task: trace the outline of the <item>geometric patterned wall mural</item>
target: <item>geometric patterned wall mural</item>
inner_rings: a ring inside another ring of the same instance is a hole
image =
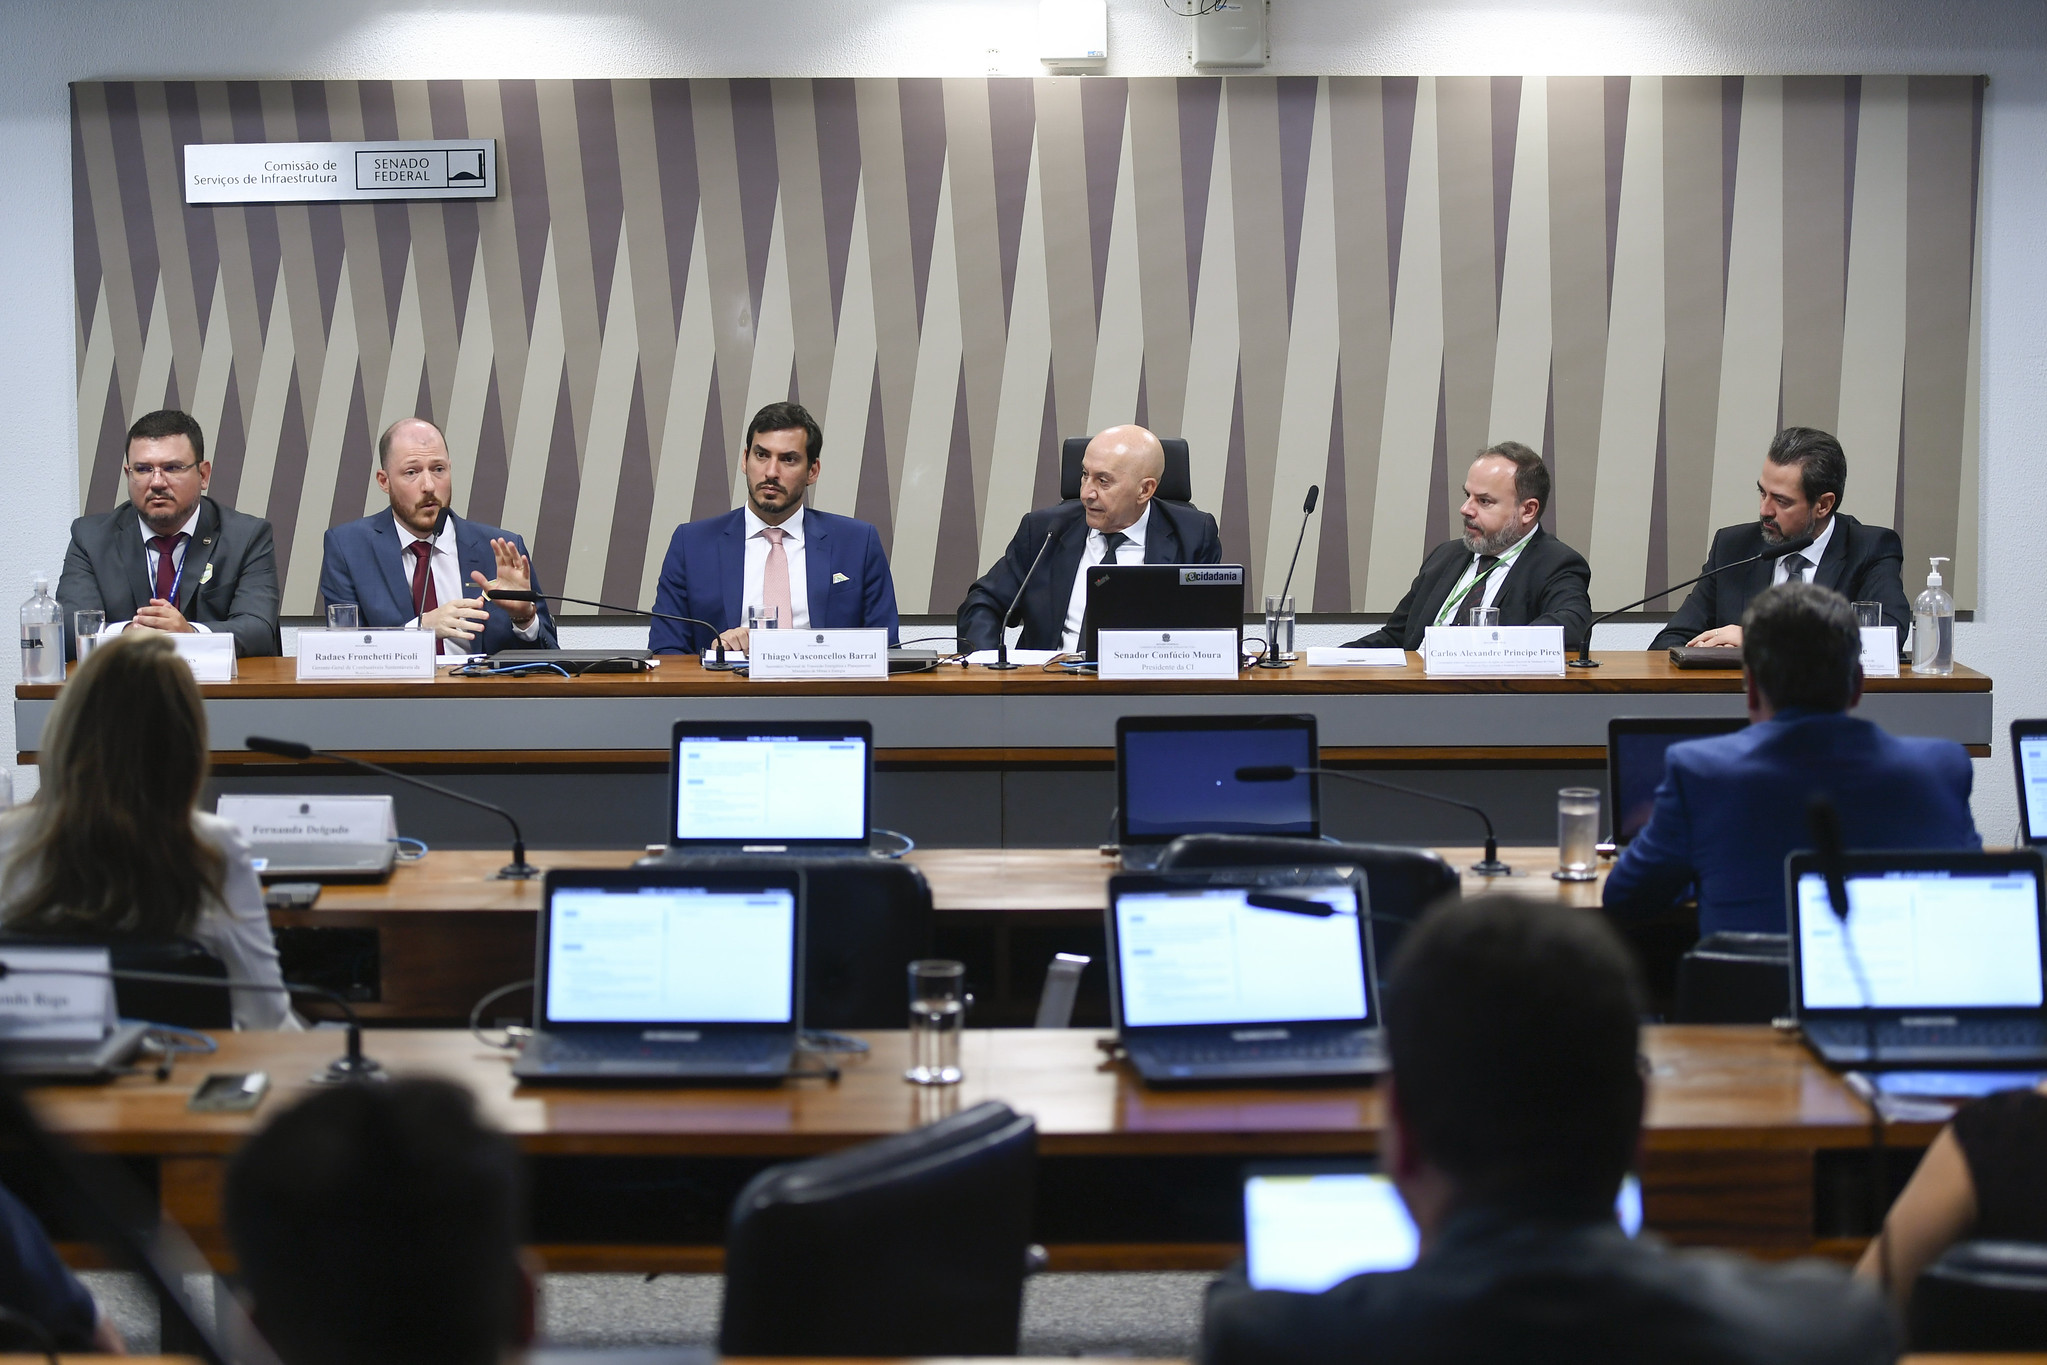
[[[80,477],[86,511],[114,505],[126,422],[165,404],[191,409],[210,433],[218,498],[274,522],[287,614],[312,611],[322,530],[382,504],[370,479],[376,431],[414,412],[443,424],[457,461],[457,510],[524,533],[547,580],[571,595],[644,603],[673,525],[732,506],[739,429],[758,404],[795,395],[827,433],[817,503],[880,526],[904,612],[950,612],[1029,507],[1054,498],[1057,438],[1132,419],[1190,440],[1197,497],[1259,584],[1283,574],[1306,484],[1325,492],[1295,583],[1317,612],[1382,611],[1399,599],[1427,546],[1455,529],[1456,488],[1472,451],[1503,437],[1541,447],[1557,476],[1550,526],[1592,560],[1594,602],[1611,607],[1696,571],[1712,527],[1754,516],[1752,485],[1769,434],[1786,422],[1835,429],[1852,461],[1845,510],[1904,532],[1909,586],[1929,553],[1956,555],[1961,606],[1974,606],[1981,79],[1966,77],[1239,78],[85,83],[72,86]],[[502,192],[495,203],[184,207],[181,150],[189,143],[496,137]]]

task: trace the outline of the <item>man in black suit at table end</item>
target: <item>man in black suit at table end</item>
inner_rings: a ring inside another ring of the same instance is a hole
[[[1464,481],[1463,534],[1432,549],[1405,595],[1382,628],[1350,643],[1350,647],[1391,647],[1419,651],[1431,625],[1465,625],[1471,607],[1496,606],[1503,626],[1562,625],[1566,648],[1575,648],[1590,629],[1589,567],[1581,555],[1542,529],[1539,523],[1551,493],[1551,476],[1540,455],[1522,443],[1507,440],[1478,454]]]
[[[1080,498],[1026,514],[1003,556],[971,587],[956,616],[961,649],[993,649],[999,644],[1005,615],[1048,536],[1054,538],[1022,598],[1020,648],[1077,651],[1086,599],[1082,570],[1100,564],[1209,564],[1221,562],[1220,534],[1214,517],[1191,506],[1153,497],[1165,468],[1165,453],[1156,435],[1141,426],[1108,427],[1090,441],[1083,456]]]
[[[1410,1269],[1356,1275],[1319,1294],[1254,1290],[1235,1272],[1209,1288],[1201,1365],[1417,1365],[1421,1362],[1685,1362],[1689,1365],[1845,1365],[1894,1361],[1898,1348],[1893,1322],[1873,1287],[1817,1261],[1772,1267],[1719,1252],[1672,1252],[1650,1235],[1630,1240],[1615,1218],[1616,1192],[1639,1154],[1647,1078],[1638,1052],[1641,996],[1628,950],[1598,917],[1570,907],[1501,895],[1441,906],[1410,932],[1386,985],[1385,1015],[1390,1064],[1379,1156],[1420,1231],[1420,1255]]]
[[[1898,628],[1900,642],[1911,626],[1911,612],[1902,584],[1902,541],[1893,529],[1866,525],[1839,511],[1847,474],[1844,450],[1832,435],[1812,428],[1792,427],[1779,432],[1770,445],[1757,485],[1760,502],[1759,520],[1717,530],[1702,571],[1754,557],[1770,547],[1811,532],[1815,541],[1802,552],[1707,577],[1695,585],[1681,608],[1654,639],[1650,648],[1741,646],[1741,621],[1750,602],[1768,588],[1793,579],[1818,583],[1853,601],[1881,602],[1885,622]]]

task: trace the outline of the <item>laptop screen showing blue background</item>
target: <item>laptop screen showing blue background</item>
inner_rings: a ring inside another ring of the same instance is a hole
[[[1189,833],[1227,833],[1308,836],[1319,832],[1309,776],[1280,782],[1244,783],[1234,777],[1238,767],[1286,765],[1311,768],[1318,760],[1310,729],[1266,727],[1257,729],[1128,730],[1122,737],[1122,838],[1135,842],[1162,842]]]

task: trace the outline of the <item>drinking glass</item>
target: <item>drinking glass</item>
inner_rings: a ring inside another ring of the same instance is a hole
[[[1268,647],[1267,658],[1275,664],[1294,657],[1297,618],[1295,597],[1274,595],[1264,597],[1264,614],[1266,638]]]
[[[775,629],[780,626],[778,605],[748,605],[745,609],[746,626],[749,630],[764,629]]]
[[[1885,624],[1882,604],[1875,602],[1854,602],[1853,609],[1858,621],[1858,625],[1865,628],[1880,627]]]
[[[965,1012],[969,1000],[964,990],[964,964],[956,960],[922,959],[908,964],[910,1068],[905,1073],[907,1080],[920,1085],[950,1085],[961,1081],[960,1046]]]
[[[1588,881],[1596,878],[1596,849],[1602,796],[1596,788],[1573,787],[1558,790],[1559,868],[1551,875],[1561,881]]]
[[[76,661],[81,665],[99,643],[100,632],[105,628],[105,611],[96,609],[85,609],[74,612],[74,637]]]
[[[332,603],[325,607],[328,629],[353,631],[360,628],[360,613],[358,603]]]
[[[1467,609],[1468,625],[1475,627],[1496,627],[1500,625],[1500,609],[1496,606],[1473,606]]]

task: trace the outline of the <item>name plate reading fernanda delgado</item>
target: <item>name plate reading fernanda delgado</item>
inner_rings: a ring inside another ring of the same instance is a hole
[[[888,676],[888,632],[883,629],[804,629],[750,630],[748,654],[749,679],[758,681],[884,679]]]
[[[1176,629],[1168,630],[1103,630],[1098,632],[1098,677],[1107,680],[1153,678],[1237,678],[1240,670],[1237,632],[1223,629]]]
[[[498,195],[495,139],[184,145],[184,201],[190,205],[280,202],[495,199]]]
[[[1427,628],[1422,649],[1426,676],[1563,675],[1566,671],[1562,626],[1487,627],[1481,626],[1440,626]]]
[[[296,676],[299,681],[392,680],[431,680],[436,672],[436,636],[428,630],[400,629],[339,630],[307,629],[299,631]]]

